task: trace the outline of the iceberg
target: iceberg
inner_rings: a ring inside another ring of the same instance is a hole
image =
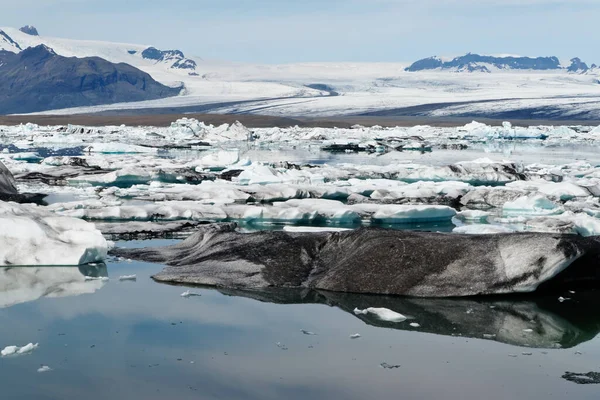
[[[151,262],[167,263],[168,267],[152,277],[157,281],[184,284],[205,285],[241,289],[294,288],[309,288],[324,291],[428,297],[444,297],[533,292],[542,285],[549,284],[560,287],[563,282],[596,281],[600,256],[600,238],[538,233],[512,233],[497,235],[470,235],[388,230],[376,228],[362,228],[350,231],[309,233],[270,231],[254,233],[240,233],[234,223],[204,225],[193,235],[179,244],[161,248],[127,249],[112,249],[114,255]]]
[[[553,202],[543,195],[531,195],[517,198],[513,201],[506,202],[503,207],[503,216],[518,216],[522,215],[533,216],[537,216],[556,215],[564,212],[564,208]]]
[[[0,201],[0,265],[14,266],[19,265],[78,265],[102,262],[106,257],[108,249],[107,242],[93,224],[78,219],[58,216],[40,207],[10,203]]]
[[[17,346],[8,346],[1,350],[0,353],[1,356],[4,357],[15,355],[19,355],[28,354],[32,352],[39,347],[39,344],[37,344],[29,343],[29,344],[21,347]]]
[[[402,322],[408,319],[403,315],[386,308],[377,308],[369,307],[369,308],[362,310],[355,308],[353,312],[357,315],[362,315],[373,314],[383,321],[392,322]]]

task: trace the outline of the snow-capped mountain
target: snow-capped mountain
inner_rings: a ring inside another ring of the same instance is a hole
[[[445,61],[441,58],[436,56],[419,60],[405,69],[409,72],[414,72],[430,70],[448,70],[458,72],[489,72],[501,70],[507,71],[512,70],[549,71],[566,70],[573,73],[581,73],[586,72],[591,68],[578,57],[571,59],[571,64],[567,66],[563,66],[557,57],[537,57],[537,58],[513,56],[489,56],[470,53],[462,56],[456,57],[451,60]]]
[[[195,72],[196,61],[187,57],[180,50],[159,50],[151,46],[93,41],[76,40],[50,37],[40,35],[34,26],[26,26],[20,29],[8,28],[0,28],[0,37],[4,38],[0,42],[0,50],[18,52],[27,48],[43,45],[53,49],[57,54],[67,57],[100,57],[114,63],[127,63],[139,68],[150,68],[155,65],[160,69],[182,70],[186,74]]]
[[[54,38],[29,26],[20,29],[0,28],[0,49],[18,55],[27,48],[43,45],[62,57],[99,57],[114,64],[126,63],[148,74],[159,83],[174,88],[183,88],[177,96],[142,101],[116,100],[100,105],[73,104],[69,109],[58,105],[46,113],[61,114],[115,112],[135,114],[140,112],[169,113],[209,112],[220,113],[250,113],[289,116],[375,115],[402,116],[575,119],[600,119],[600,69],[577,58],[565,62],[553,56],[535,58],[509,55],[487,56],[472,54],[447,59],[436,57],[420,60],[414,63],[306,63],[275,65],[262,65],[209,61],[187,56],[180,50],[161,49],[148,45]],[[464,71],[484,73],[455,73]]]
[[[157,82],[149,75],[132,66],[123,63],[115,64],[98,57],[77,58],[60,56],[44,44],[34,47],[30,47],[18,53],[7,51],[0,51],[0,109],[4,113],[23,113],[81,106],[89,106],[126,101],[137,101],[158,99],[177,95],[181,89],[168,87]]]

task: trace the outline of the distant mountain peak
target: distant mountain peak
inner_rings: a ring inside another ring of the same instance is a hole
[[[57,55],[55,51],[51,48],[43,44],[36,46],[27,48],[20,53],[21,60],[28,60],[32,59],[41,60],[52,57]]]
[[[576,57],[570,60],[572,64],[567,68],[568,72],[577,73],[584,73],[588,71],[590,69],[587,64],[577,57]]]
[[[492,72],[493,69],[508,70],[560,70],[564,68],[557,57],[538,57],[534,58],[530,57],[512,56],[491,56],[481,55],[469,52],[465,55],[457,57],[449,61],[444,61],[439,57],[430,57],[417,61],[407,68],[406,71],[412,72],[437,69],[444,70],[449,70],[459,72]],[[572,64],[568,69],[571,72],[585,72],[589,67],[578,58],[571,60]]]
[[[28,25],[21,27],[19,30],[24,33],[33,36],[39,36],[39,34],[37,30],[34,26],[31,25]]]
[[[171,68],[178,69],[195,70],[197,66],[196,62],[190,59],[187,59],[182,51],[178,50],[160,50],[154,47],[149,47],[142,52],[142,56],[144,59],[153,60],[157,62],[162,62],[169,63]]]

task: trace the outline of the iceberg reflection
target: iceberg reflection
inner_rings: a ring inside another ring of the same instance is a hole
[[[508,297],[440,299],[410,298],[339,293],[308,290],[297,290],[281,289],[256,292],[219,289],[222,294],[252,298],[261,301],[283,304],[319,303],[337,307],[373,326],[451,336],[475,338],[495,341],[518,346],[537,348],[570,348],[592,339],[600,332],[600,316],[596,311],[600,305],[600,292],[584,292],[573,295],[574,299],[560,303],[556,297]],[[407,321],[398,323],[382,321],[372,314],[357,315],[352,311],[356,308],[363,309],[370,307],[384,307],[409,317]],[[410,326],[416,322],[420,326]]]
[[[85,277],[92,277],[97,278],[108,277],[108,272],[105,264],[94,264],[75,267],[7,267],[0,268],[0,308],[4,308],[27,302],[34,301],[43,297],[48,297],[52,298],[76,296],[93,293],[102,288],[106,282],[100,279],[96,280],[90,280]]]

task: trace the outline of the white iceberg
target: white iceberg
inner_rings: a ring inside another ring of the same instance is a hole
[[[30,343],[26,345],[21,347],[17,346],[9,346],[5,347],[1,352],[0,350],[0,355],[3,357],[15,355],[19,355],[31,353],[32,352],[39,347],[39,344],[36,344]]]
[[[383,321],[392,322],[402,322],[408,319],[403,315],[386,308],[375,308],[371,307],[363,310],[356,308],[355,307],[354,312],[357,315],[362,315],[373,314]]]
[[[106,258],[108,246],[106,241],[94,225],[82,220],[58,216],[39,207],[0,202],[0,265],[7,265],[11,266],[20,265],[78,265],[101,262]]]
[[[564,208],[542,195],[532,195],[528,196],[522,196],[513,201],[506,202],[503,207],[503,216],[517,216],[521,215],[532,216],[538,216],[557,215],[564,212]]]

